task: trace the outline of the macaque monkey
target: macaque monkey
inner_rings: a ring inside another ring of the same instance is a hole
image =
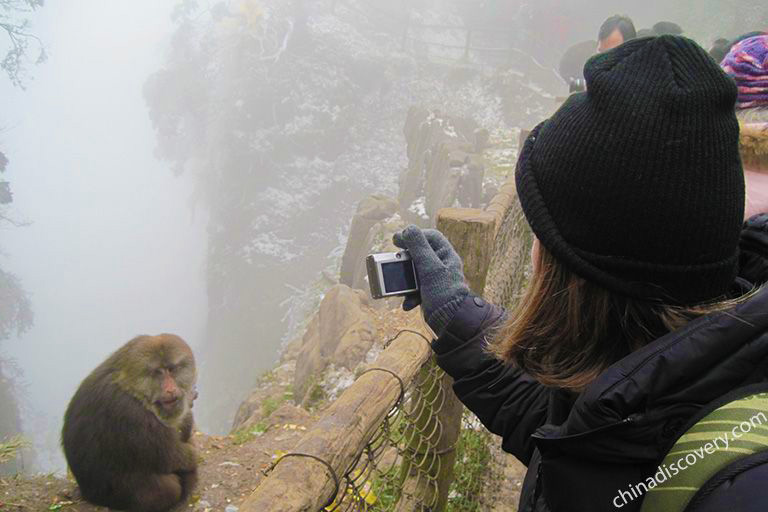
[[[97,505],[134,512],[164,512],[186,499],[196,482],[197,454],[190,441],[193,425],[191,407],[197,393],[195,388],[196,372],[194,357],[190,348],[179,336],[162,334],[157,336],[139,336],[125,344],[102,363],[82,382],[66,410],[62,435],[62,443],[68,464],[86,500]]]

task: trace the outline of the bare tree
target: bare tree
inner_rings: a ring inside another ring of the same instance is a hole
[[[0,36],[4,30],[8,38],[10,47],[0,65],[14,86],[24,89],[24,65],[31,48],[36,46],[39,53],[36,60],[37,64],[44,61],[46,56],[43,44],[38,37],[29,32],[30,21],[29,15],[44,4],[44,0],[0,0]],[[32,325],[32,312],[29,300],[17,277],[0,268],[0,341],[9,338],[13,333],[20,334]],[[8,159],[0,150],[0,224],[7,223],[17,227],[24,225],[7,214],[8,205],[13,201],[10,183],[1,176],[6,170]]]
[[[29,14],[44,5],[44,0],[0,0],[0,28],[4,30],[9,40],[10,47],[0,65],[14,85],[23,89],[25,72],[24,65],[32,48],[36,48],[37,54],[36,63],[40,63],[46,60],[46,54],[45,49],[40,39],[29,31],[30,23]]]

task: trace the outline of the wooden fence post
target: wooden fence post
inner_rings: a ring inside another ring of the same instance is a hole
[[[457,208],[444,208],[438,211],[437,229],[441,231],[449,240],[463,260],[465,276],[470,289],[479,296],[483,292],[496,232],[497,217],[494,213],[479,209]]]
[[[447,237],[463,260],[465,277],[472,292],[481,295],[484,289],[490,258],[493,251],[497,221],[497,216],[484,210],[453,208],[445,208],[438,211],[437,228]],[[443,426],[442,436],[437,447],[438,453],[444,453],[438,483],[439,498],[437,510],[444,510],[447,501],[449,488],[453,478],[453,470],[456,454],[455,449],[461,428],[463,406],[452,390],[453,379],[444,373],[440,382],[445,398],[445,402],[437,417]]]
[[[450,485],[453,480],[453,470],[456,454],[455,449],[461,429],[463,406],[452,390],[453,379],[442,372],[435,373],[422,370],[419,385],[429,391],[421,399],[429,403],[442,393],[442,405],[435,416],[424,405],[415,423],[422,431],[431,431],[435,425],[440,425],[439,436],[435,443],[435,450],[438,463],[429,463],[427,468],[417,468],[408,460],[403,462],[404,473],[403,492],[398,503],[397,512],[423,511],[423,504],[437,503],[434,512],[445,510]],[[437,228],[447,237],[463,260],[465,277],[471,290],[479,295],[484,288],[487,269],[493,247],[498,215],[484,210],[456,208],[445,208],[438,211]],[[409,446],[409,453],[418,454],[425,447]],[[430,481],[436,482],[437,489],[430,485]],[[429,479],[425,483],[425,470]]]

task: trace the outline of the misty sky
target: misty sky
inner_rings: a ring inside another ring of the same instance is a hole
[[[63,471],[65,462],[58,446],[63,411],[80,381],[111,352],[136,335],[174,332],[186,339],[200,355],[207,316],[205,285],[206,211],[193,208],[194,191],[191,176],[174,177],[168,166],[153,156],[156,140],[141,91],[148,76],[163,65],[174,27],[169,15],[179,0],[50,0],[33,17],[31,31],[43,39],[49,58],[42,66],[30,65],[26,91],[13,87],[5,76],[0,76],[0,149],[11,161],[2,179],[10,181],[15,198],[10,213],[18,220],[32,223],[22,229],[0,223],[0,268],[18,275],[30,296],[36,325],[22,337],[0,342],[0,354],[14,361],[22,372],[20,395],[24,408],[24,434],[33,441],[38,457],[31,471]],[[530,33],[539,38],[538,47],[555,54],[566,46],[553,43],[551,29],[565,23],[570,44],[595,37],[602,19],[620,10],[633,16],[639,29],[662,19],[680,20],[676,2],[615,0],[544,0],[523,3],[533,9],[552,9],[537,18],[543,26],[531,27]],[[719,35],[734,35],[757,27],[732,26],[724,22],[722,26],[684,27],[706,44]],[[554,7],[583,5],[582,22],[573,21]],[[218,398],[200,389],[201,402]],[[206,418],[196,417],[201,430],[206,430]],[[207,340],[209,346],[218,347],[217,340]]]
[[[200,346],[206,312],[204,281],[205,235],[205,211],[191,209],[192,180],[174,177],[167,166],[153,157],[155,138],[142,97],[142,86],[148,75],[160,67],[173,27],[169,15],[175,0],[143,0],[127,2],[83,0],[76,2],[48,2],[33,18],[33,31],[43,39],[49,54],[48,63],[28,68],[35,79],[27,83],[27,91],[13,88],[4,76],[0,81],[1,107],[0,146],[11,161],[4,177],[12,183],[15,218],[33,223],[25,228],[0,227],[2,268],[18,275],[30,294],[35,315],[35,327],[19,339],[5,340],[0,349],[17,361],[26,383],[25,435],[32,438],[39,452],[37,470],[64,469],[63,460],[56,446],[64,408],[82,378],[118,346],[139,333],[177,332],[195,347]]]

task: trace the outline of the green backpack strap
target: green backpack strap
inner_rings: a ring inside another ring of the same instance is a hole
[[[666,456],[653,477],[649,477],[643,485],[648,489],[642,504],[641,512],[683,512],[697,492],[718,472],[742,458],[768,449],[768,392],[761,392],[728,402],[711,411],[698,421],[680,437]]]

